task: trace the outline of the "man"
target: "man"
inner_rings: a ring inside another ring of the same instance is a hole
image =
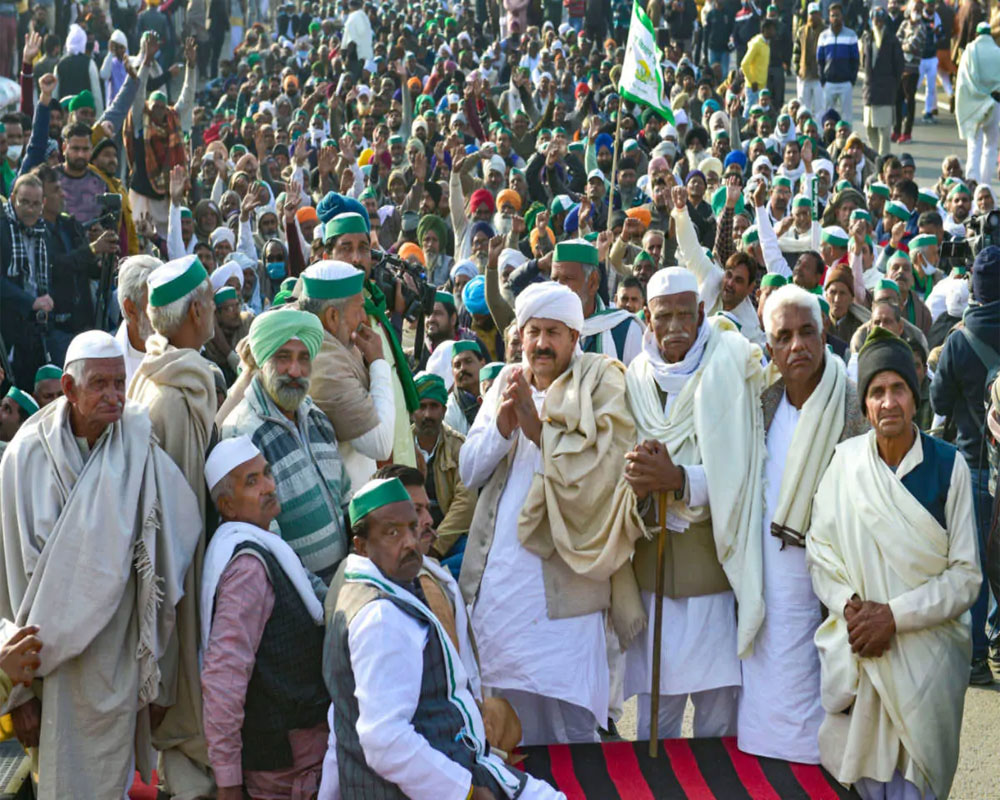
[[[976,26],[976,39],[962,52],[956,83],[955,111],[959,135],[967,144],[966,179],[977,183],[990,182],[996,167],[998,143],[1000,139],[1000,110],[997,99],[1000,95],[1000,48],[992,37],[990,23],[983,21]]]
[[[975,516],[979,536],[980,558],[985,559],[991,515],[991,498],[988,491],[988,465],[985,453],[987,379],[997,364],[996,355],[997,343],[1000,339],[1000,248],[989,245],[978,252],[972,266],[972,288],[969,307],[963,316],[963,328],[948,335],[943,344],[931,385],[931,402],[935,413],[952,420],[956,429],[955,442],[971,473]],[[972,682],[980,684],[993,683],[987,659],[987,646],[985,627],[989,594],[985,583],[972,610],[973,662]]]
[[[747,94],[747,101],[748,107],[757,103],[759,92],[767,86],[768,70],[771,58],[771,51],[770,42],[774,37],[776,30],[776,22],[772,19],[765,19],[762,23],[760,32],[749,40],[746,52],[740,64],[741,71],[748,89]]]
[[[865,432],[868,427],[861,412],[854,384],[846,378],[843,360],[827,352],[817,297],[792,284],[773,291],[762,314],[768,335],[768,352],[781,377],[762,393],[767,454],[764,469],[765,492],[762,525],[764,602],[767,612],[750,656],[742,661],[742,683],[738,719],[738,743],[741,750],[756,755],[803,763],[819,763],[818,729],[823,717],[820,690],[819,659],[812,638],[822,619],[822,608],[812,589],[805,563],[805,533],[809,527],[812,497],[839,442]]]
[[[443,626],[428,607],[418,579],[423,563],[417,512],[399,478],[373,480],[360,489],[351,502],[350,511],[354,549],[327,595],[323,671],[333,702],[339,788],[344,798],[374,794],[429,800],[445,795],[483,800],[514,796],[529,800],[565,797],[542,782],[506,767],[497,755],[489,753],[484,725],[465,665]]]
[[[60,368],[52,364],[45,364],[36,371],[32,395],[39,408],[43,408],[63,395],[61,380],[63,372]]]
[[[309,395],[334,426],[342,461],[352,486],[360,487],[369,480],[377,468],[377,462],[389,460],[392,454],[396,410],[394,405],[391,369],[383,354],[382,341],[369,324],[365,311],[363,291],[364,273],[347,263],[328,260],[310,265],[302,274],[299,308],[315,315],[323,326],[323,342],[313,364]]]
[[[845,343],[849,343],[857,329],[863,324],[864,320],[860,314],[864,312],[864,308],[855,313],[855,280],[851,267],[839,265],[827,271],[823,294],[830,307],[829,315],[830,333]]]
[[[0,594],[0,616],[22,625],[40,623],[46,630],[35,696],[21,687],[10,701],[15,729],[24,746],[38,747],[38,798],[122,797],[133,783],[136,768],[149,781],[150,704],[159,701],[162,661],[172,634],[175,608],[184,591],[182,582],[202,532],[196,499],[180,471],[155,443],[148,415],[142,407],[125,403],[125,367],[117,341],[104,332],[91,331],[76,336],[68,349],[62,385],[65,395],[33,418],[9,446],[0,465],[0,532],[5,566]],[[85,575],[101,575],[76,591],[69,589]]]
[[[205,357],[217,366],[222,373],[226,385],[231,386],[237,378],[240,368],[240,360],[236,348],[239,342],[247,335],[254,316],[250,310],[243,310],[239,290],[230,285],[225,285],[217,289],[213,283],[215,312],[215,328],[212,338],[205,344],[204,353]],[[238,265],[228,262],[224,267],[213,271],[213,278],[225,269],[239,269]]]
[[[459,325],[459,314],[456,303],[456,298],[452,293],[438,290],[435,294],[435,301],[432,313],[425,319],[425,342],[426,346],[418,362],[418,366],[422,369],[426,368],[427,363],[431,354],[437,346],[449,340],[461,340],[470,339],[477,343],[481,341],[475,334]]]
[[[624,383],[622,362],[593,353],[576,353],[584,319],[578,294],[561,285],[547,282],[530,285],[518,295],[515,308],[524,349],[523,366],[506,366],[488,392],[460,454],[460,473],[465,486],[481,490],[463,561],[460,583],[466,602],[470,604],[483,668],[483,687],[510,701],[522,723],[524,744],[597,741],[597,724],[607,719],[609,693],[604,611],[610,604],[610,576],[627,565],[632,544],[593,535],[593,521],[604,517],[625,452],[635,436],[623,396]],[[545,419],[538,417],[544,402]]]
[[[454,549],[457,557],[454,566],[460,566],[466,538],[476,506],[477,492],[465,486],[459,473],[459,452],[466,438],[445,423],[445,415],[449,398],[442,377],[425,372],[416,379],[421,406],[412,414],[412,430],[416,447],[424,463],[425,487],[433,524],[438,533],[431,547],[432,553],[444,562]]]
[[[889,258],[886,273],[888,279],[895,282],[898,288],[900,299],[900,305],[904,318],[921,330],[924,335],[928,332],[932,323],[932,318],[926,306],[914,290],[915,281],[912,262],[907,254],[903,250],[898,250]]]
[[[451,361],[449,367],[452,373],[453,382],[449,393],[444,423],[464,436],[475,419],[482,401],[480,394],[478,374],[480,370],[486,363],[478,344],[470,340],[461,340],[451,344]]]
[[[373,40],[374,36],[371,24],[367,12],[363,10],[361,0],[349,0],[348,6],[350,10],[344,24],[344,35],[340,45],[345,49],[352,41],[355,45],[358,59],[363,63],[373,58]]]
[[[598,294],[601,275],[598,248],[584,239],[573,239],[557,243],[553,256],[550,274],[552,280],[569,288],[579,297],[582,305],[585,321],[580,343],[584,352],[605,354],[627,365],[642,349],[643,326],[637,319],[623,309],[608,309]]]
[[[828,13],[829,27],[820,34],[817,45],[817,62],[820,82],[825,91],[824,110],[830,110],[837,106],[841,117],[849,122],[852,118],[852,93],[859,66],[859,52],[857,36],[853,30],[844,26],[843,9],[840,2],[835,2],[829,5]],[[818,109],[812,109],[814,113],[820,113]]]
[[[198,518],[206,520],[206,491],[204,485],[204,460],[215,430],[214,419],[217,409],[214,375],[208,361],[199,352],[213,334],[215,321],[213,294],[207,273],[195,255],[169,262],[149,273],[147,280],[149,320],[155,333],[146,340],[146,353],[127,392],[130,400],[147,408],[156,440],[183,473],[197,499]],[[172,642],[170,670],[164,677],[167,695],[174,702],[159,704],[171,706],[154,732],[154,744],[161,753],[161,774],[171,794],[209,793],[213,787],[201,720],[202,700],[200,693],[198,650],[199,641],[197,600],[205,543],[204,538],[198,542],[185,582],[185,596],[177,610],[176,642]]]
[[[674,187],[671,192],[674,205],[673,216],[678,242],[678,259],[687,265],[698,282],[699,295],[705,304],[705,315],[711,317],[721,310],[731,313],[740,325],[740,332],[751,342],[762,344],[764,337],[757,314],[750,297],[757,278],[757,265],[754,259],[745,253],[735,253],[727,260],[725,269],[719,266],[705,251],[698,241],[688,212],[686,190],[682,187]],[[729,201],[728,193],[738,192],[738,188],[727,182],[727,205]]]
[[[871,10],[872,27],[863,33],[860,45],[861,65],[865,78],[862,96],[863,104],[863,119],[870,147],[878,154],[888,154],[893,146],[890,137],[893,124],[897,93],[901,92],[904,64],[903,52],[892,25],[888,23],[888,16],[884,8],[876,7]]]
[[[817,59],[818,40],[823,29],[821,10],[819,2],[809,2],[807,8],[808,22],[798,28],[796,82],[797,96],[803,105],[815,113],[819,113],[823,103],[823,89],[820,83]]]
[[[619,283],[616,298],[616,306],[633,314],[638,314],[642,311],[645,304],[643,284],[636,277],[626,277]],[[652,258],[643,251],[647,258]]]
[[[27,419],[39,410],[39,405],[32,396],[12,385],[0,403],[0,455],[2,455],[6,447]]]
[[[419,403],[407,360],[387,314],[394,310],[381,290],[371,279],[372,262],[370,230],[367,218],[357,211],[345,211],[336,215],[326,223],[324,234],[329,245],[331,258],[348,263],[364,272],[365,309],[371,328],[379,334],[384,354],[392,370],[393,398],[394,408],[412,413]],[[392,462],[414,466],[416,461],[406,413],[397,413],[393,437]],[[362,212],[364,206],[355,204]]]
[[[821,691],[826,715],[819,733],[821,762],[841,783],[853,783],[862,798],[947,797],[958,760],[958,747],[971,647],[967,612],[981,585],[968,468],[951,445],[918,431],[913,423],[920,391],[911,347],[890,332],[876,327],[860,352],[858,393],[873,431],[840,444],[817,490],[806,545],[806,560],[816,595],[829,612],[814,636],[821,663]]]
[[[273,524],[302,560],[305,567],[328,583],[347,551],[344,510],[351,486],[340,456],[333,425],[308,396],[312,363],[322,344],[323,328],[316,315],[293,309],[279,308],[256,317],[250,329],[248,344],[258,371],[249,383],[242,401],[225,417],[221,433],[223,439],[246,434],[262,452],[278,478],[277,492],[281,508]]]
[[[760,553],[750,544],[761,513],[760,498],[750,488],[759,482],[762,440],[754,421],[763,383],[760,349],[734,331],[708,324],[694,274],[681,267],[669,267],[654,274],[646,290],[651,342],[629,367],[625,380],[628,403],[637,431],[609,511],[611,539],[637,540],[632,566],[646,612],[652,621],[657,581],[657,545],[640,534],[659,527],[666,546],[663,609],[661,655],[659,725],[660,737],[679,737],[686,699],[691,695],[695,708],[695,736],[729,736],[735,732],[737,694],[740,683],[739,658],[747,653],[764,614],[759,572]],[[655,633],[653,625],[626,645],[624,696],[638,695],[638,737],[649,736],[651,671]],[[668,517],[658,519],[657,502],[666,493]]]
[[[65,162],[56,170],[66,199],[65,212],[81,224],[90,222],[100,216],[97,197],[107,191],[107,184],[99,176],[89,169],[92,153],[91,126],[81,122],[68,124],[62,131],[62,150]]]
[[[126,383],[129,388],[135,373],[145,354],[145,342],[154,332],[147,313],[148,292],[146,283],[149,274],[163,263],[158,259],[147,255],[129,256],[121,262],[118,271],[118,281],[117,298],[122,317],[122,322],[115,336],[124,354],[126,370]]]
[[[453,258],[442,253],[442,249],[447,245],[447,228],[444,220],[435,213],[422,215],[417,226],[417,241],[423,252],[424,256],[428,281],[431,285],[440,286],[447,281],[454,262]]]
[[[294,796],[296,791],[317,791],[328,734],[326,715],[330,703],[321,671],[324,638],[322,601],[327,586],[306,570],[292,548],[269,528],[280,509],[271,467],[246,435],[221,441],[211,452],[205,464],[205,480],[222,521],[207,550],[201,588],[201,639],[204,656],[201,674],[205,712],[205,729],[211,763],[218,785],[218,800],[242,800],[244,787],[253,796]]]

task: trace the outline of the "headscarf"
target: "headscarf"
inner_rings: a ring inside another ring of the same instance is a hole
[[[515,308],[518,326],[522,328],[532,318],[552,319],[562,322],[572,329],[581,332],[583,328],[584,319],[582,302],[577,294],[568,288],[552,281],[530,284],[516,297]]]
[[[432,231],[437,236],[440,248],[445,247],[447,231],[444,221],[441,217],[435,214],[427,214],[420,218],[418,223],[416,232],[418,241],[422,248],[425,232]]]

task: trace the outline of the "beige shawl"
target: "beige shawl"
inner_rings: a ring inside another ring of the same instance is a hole
[[[760,531],[763,500],[760,488],[763,472],[763,421],[760,398],[764,383],[760,349],[738,333],[710,326],[708,340],[696,371],[687,379],[665,417],[649,353],[643,351],[632,361],[626,374],[627,397],[639,441],[654,439],[665,444],[675,464],[704,465],[708,484],[709,508],[688,508],[683,502],[668,498],[667,525],[699,522],[711,517],[717,555],[736,596],[738,607],[738,654],[747,657],[764,616]],[[638,512],[636,498],[619,469],[606,527],[627,532],[632,541],[642,535],[650,536]]]
[[[176,349],[157,333],[146,341],[146,354],[129,389],[129,399],[147,407],[155,436],[164,450],[184,474],[197,499],[200,519],[204,520],[208,500],[204,474],[204,463],[213,433],[217,402],[213,374],[209,361],[192,349]],[[178,605],[176,635],[163,661],[164,680],[161,689],[161,701],[170,708],[154,733],[154,745],[160,750],[165,781],[173,797],[185,800],[211,792],[213,785],[203,730],[199,657],[200,628],[198,604],[206,539],[201,536],[185,581],[185,599]]]
[[[174,609],[184,593],[182,580],[201,536],[202,524],[190,489],[170,459],[154,445],[148,415],[138,406],[126,405],[122,419],[108,428],[84,460],[69,423],[69,403],[62,397],[24,424],[0,464],[0,537],[6,569],[0,572],[0,616],[14,619],[17,625],[38,624],[45,632],[39,674],[44,713],[39,755],[41,781],[38,796],[47,798],[120,796],[129,782],[127,754],[135,742],[140,768],[148,775],[149,732],[144,706],[156,699],[161,663],[175,625]],[[103,757],[108,753],[122,753],[121,764]]]
[[[955,558],[950,545],[955,536],[974,535],[970,499],[966,498],[968,531],[946,531],[906,488],[878,455],[874,432],[842,441],[818,487],[807,542],[807,562],[816,593],[830,613],[814,635],[821,665],[821,699],[827,714],[819,732],[822,763],[838,780],[849,784],[863,777],[887,782],[897,768],[923,793],[928,785],[939,800],[947,798],[958,760],[964,696],[968,682],[971,645],[968,616],[960,613],[974,601],[981,578],[978,564]],[[937,583],[935,606],[949,606],[945,620],[917,630],[897,630],[888,651],[878,658],[860,658],[851,651],[843,608],[855,593],[863,600],[890,602]],[[955,483],[950,494],[969,492],[968,471],[957,463],[955,472],[964,476],[964,485]]]
[[[356,348],[346,346],[324,329],[323,343],[319,352],[313,361],[309,394],[333,424],[339,442],[348,442],[374,429],[380,424],[370,392],[370,378],[361,356]]]

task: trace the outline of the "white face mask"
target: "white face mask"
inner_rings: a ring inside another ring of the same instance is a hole
[[[23,145],[8,145],[7,152],[7,158],[15,162],[19,161],[23,151]]]

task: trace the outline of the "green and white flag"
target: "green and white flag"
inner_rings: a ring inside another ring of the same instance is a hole
[[[649,106],[673,125],[674,119],[669,103],[665,97],[655,30],[651,21],[637,0],[634,0],[631,20],[619,87],[619,93],[623,98]]]

